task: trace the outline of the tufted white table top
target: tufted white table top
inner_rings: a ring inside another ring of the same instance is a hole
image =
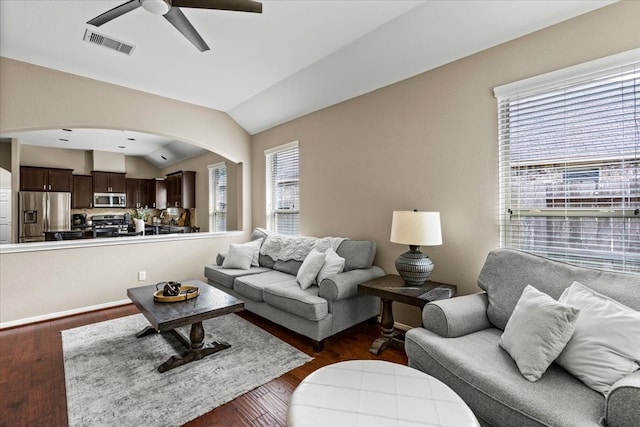
[[[337,363],[320,368],[305,378],[294,391],[288,410],[287,427],[393,427],[407,427],[430,426],[453,427],[480,426],[473,413],[457,394],[442,382],[418,370],[402,365],[384,361],[368,360],[358,360]]]

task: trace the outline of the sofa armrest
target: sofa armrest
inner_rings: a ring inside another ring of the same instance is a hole
[[[381,277],[385,274],[383,270],[376,266],[365,269],[358,269],[344,272],[330,278],[323,279],[319,286],[319,296],[329,301],[338,300],[349,298],[358,294],[358,285],[365,282],[376,278]]]
[[[475,332],[492,327],[487,317],[488,299],[485,292],[430,302],[423,309],[422,315],[423,327],[443,337],[450,338],[457,337]]]
[[[637,426],[640,419],[640,370],[621,379],[614,384],[606,398],[605,409],[606,426],[610,427],[628,427]]]

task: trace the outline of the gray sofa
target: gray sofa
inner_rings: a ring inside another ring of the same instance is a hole
[[[244,301],[245,309],[311,339],[315,351],[322,351],[325,339],[356,324],[376,317],[379,313],[379,298],[358,294],[358,284],[384,275],[384,270],[373,265],[376,252],[376,242],[370,241],[346,240],[340,243],[336,250],[338,255],[345,259],[344,271],[332,277],[326,278],[318,284],[303,290],[295,279],[302,262],[294,260],[274,260],[268,255],[259,254],[259,266],[246,270],[222,268],[225,254],[219,254],[215,265],[206,265],[204,271],[209,284],[230,294]],[[269,233],[261,229],[255,229],[250,240],[268,237]]]
[[[407,332],[405,346],[410,365],[443,381],[456,391],[475,413],[482,425],[501,426],[564,426],[587,427],[596,426],[627,427],[640,425],[640,371],[636,371],[614,384],[607,397],[588,387],[554,362],[537,382],[529,382],[520,373],[513,359],[499,346],[499,340],[524,288],[531,285],[557,300],[565,288],[576,281],[635,310],[640,311],[640,275],[622,274],[577,267],[514,250],[500,249],[489,253],[477,282],[484,292],[430,303],[425,306],[422,314],[423,326]]]

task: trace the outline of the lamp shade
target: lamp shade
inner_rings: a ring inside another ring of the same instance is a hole
[[[393,215],[390,242],[415,246],[433,246],[442,244],[442,239],[440,221],[440,212],[395,211],[393,211]]]

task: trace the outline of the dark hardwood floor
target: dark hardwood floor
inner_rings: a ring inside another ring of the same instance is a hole
[[[60,331],[102,321],[138,313],[133,304],[19,327],[0,331],[0,426],[46,426],[67,426],[67,413],[61,335]],[[364,323],[327,340],[324,351],[315,354],[310,340],[245,311],[239,315],[304,352],[314,357],[313,361],[291,371],[186,424],[190,427],[203,426],[231,427],[254,426],[285,426],[288,401],[295,387],[309,374],[320,367],[343,360],[364,359],[377,359],[406,364],[408,359],[402,350],[388,348],[379,357],[367,352],[371,343],[380,333],[379,326]]]

